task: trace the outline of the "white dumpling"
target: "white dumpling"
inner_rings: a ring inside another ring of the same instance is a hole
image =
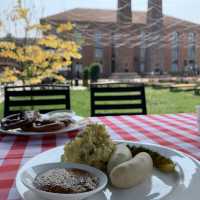
[[[135,157],[113,168],[109,176],[110,176],[110,179],[113,186],[120,188],[129,188],[134,186],[142,182],[143,181],[152,174],[153,167],[153,163],[152,159],[150,155],[144,152],[137,154]]]
[[[114,167],[122,163],[131,159],[132,158],[132,154],[128,147],[124,144],[118,144],[116,147],[116,148],[111,157],[107,165],[107,169],[108,175]]]

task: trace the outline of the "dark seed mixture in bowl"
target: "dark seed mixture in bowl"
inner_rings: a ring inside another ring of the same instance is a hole
[[[71,169],[59,168],[54,168],[56,169],[51,169],[45,172],[38,175],[35,179],[33,183],[36,188],[43,191],[55,193],[60,193],[69,194],[87,192],[91,191],[97,188],[98,186],[98,178],[93,175],[90,173],[84,170],[72,168]]]

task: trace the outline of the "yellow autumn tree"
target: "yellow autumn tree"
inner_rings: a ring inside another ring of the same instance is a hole
[[[0,82],[7,83],[13,82],[17,81],[17,78],[13,70],[12,72],[9,67],[7,67],[4,69],[4,73],[0,74]],[[5,78],[6,76],[6,80]]]
[[[32,24],[29,16],[30,10],[23,6],[21,0],[17,0],[17,5],[14,9],[12,17],[13,22],[22,23],[24,28],[24,33],[25,37],[21,41],[20,43],[16,41],[0,41],[0,58],[10,59],[16,63],[16,66],[10,66],[5,68],[1,74],[0,79],[1,82],[8,82],[8,76],[10,80],[21,80],[25,84],[39,84],[44,79],[48,77],[54,78],[60,81],[64,81],[64,77],[58,74],[59,70],[64,67],[68,67],[71,63],[71,59],[80,59],[81,57],[79,50],[80,47],[79,44],[71,39],[66,40],[59,37],[60,34],[73,31],[74,25],[69,22],[65,24],[53,25],[45,23],[46,24]],[[35,32],[46,33],[41,36],[30,40],[29,36],[31,32]]]

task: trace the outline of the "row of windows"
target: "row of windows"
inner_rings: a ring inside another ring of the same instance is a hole
[[[172,33],[171,42],[171,55],[172,71],[177,71],[178,69],[178,64],[180,48],[180,40],[179,36],[180,36],[178,32],[174,32]],[[191,32],[188,35],[188,60],[193,62],[189,62],[189,64],[194,63],[195,63],[196,57],[196,37],[195,33]],[[143,65],[145,58],[146,45],[145,44],[145,36],[146,36],[144,32],[141,32],[140,39],[140,50],[141,70],[143,70]]]
[[[180,49],[180,34],[178,32],[174,32],[172,35],[172,42],[171,40],[172,46],[172,71],[178,71],[178,64]],[[191,32],[188,35],[188,51],[187,56],[188,54],[188,60],[193,62],[189,62],[189,64],[184,63],[187,65],[191,65],[191,63],[194,63],[195,66],[196,54],[196,37],[195,33]]]
[[[178,32],[173,32],[172,35],[171,44],[172,42],[172,47],[175,47],[179,46],[179,38],[180,36]],[[101,32],[96,32],[94,36],[95,46],[96,47],[98,48],[102,46],[101,44],[102,40],[102,37]],[[196,38],[196,37],[195,33],[191,32],[188,35],[188,46],[191,47],[191,46],[195,46]],[[141,46],[144,46],[145,44],[145,32],[141,32],[140,39],[141,37]],[[115,35],[111,36],[114,37],[114,36]]]
[[[179,49],[180,43],[180,35],[178,32],[174,32],[172,33],[171,42],[171,57],[172,69],[173,71],[177,71],[178,69],[178,64],[180,48]],[[188,60],[193,61],[194,61],[195,64],[196,52],[196,37],[195,33],[191,32],[188,35]],[[102,41],[102,37],[101,32],[96,32],[94,36],[95,46],[95,51],[94,55],[97,60],[101,60],[103,57],[103,48],[101,43]],[[140,39],[140,52],[141,68],[142,72],[144,70],[143,68],[143,64],[145,60],[146,49],[145,38],[145,32],[141,32]]]

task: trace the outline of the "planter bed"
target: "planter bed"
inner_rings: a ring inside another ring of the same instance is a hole
[[[166,82],[164,83],[155,83],[151,86],[155,89],[168,89],[174,84],[172,83]]]

